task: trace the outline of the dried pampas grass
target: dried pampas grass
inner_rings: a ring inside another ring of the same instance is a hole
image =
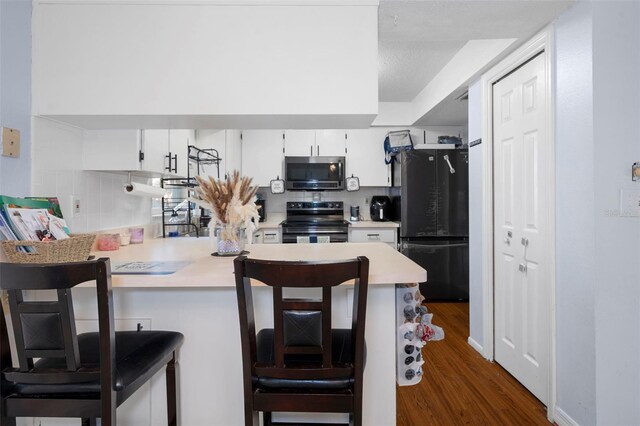
[[[196,179],[200,185],[196,189],[197,196],[211,207],[214,221],[222,225],[244,226],[250,229],[255,227],[252,218],[256,224],[258,221],[258,211],[255,203],[258,186],[251,186],[252,179],[247,177],[240,177],[239,171],[234,171],[232,175],[224,180],[217,180],[210,176],[207,180],[197,176]]]

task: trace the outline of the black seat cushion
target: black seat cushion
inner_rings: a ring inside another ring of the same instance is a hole
[[[115,333],[116,362],[114,387],[116,391],[122,391],[140,377],[157,372],[171,359],[172,353],[182,342],[184,337],[181,333],[168,331],[124,331]],[[68,384],[35,384],[15,383],[13,387],[13,394],[32,395],[81,394],[101,392],[99,380],[87,382]],[[81,365],[81,369],[99,367],[99,336],[97,332],[78,334],[78,341]],[[45,358],[36,362],[34,367],[41,369],[57,368],[65,370],[66,366],[64,358]]]
[[[287,388],[322,389],[347,389],[353,385],[353,377],[348,377],[332,379],[298,380],[277,378],[261,376],[253,376],[254,387],[263,388],[274,388],[283,389]],[[332,362],[335,364],[347,364],[352,363],[351,336],[351,329],[332,329]],[[274,329],[262,329],[257,335],[256,339],[257,353],[257,362],[262,363],[275,364],[274,337]],[[321,355],[285,355],[285,363],[292,366],[302,363],[321,363]],[[366,343],[365,345],[365,359],[366,361]]]

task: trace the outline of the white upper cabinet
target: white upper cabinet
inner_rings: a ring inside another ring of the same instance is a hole
[[[372,186],[379,187],[390,186],[390,166],[385,164],[384,159],[384,147],[383,143],[387,130],[373,128],[372,129],[352,130],[348,130],[346,142],[347,149],[346,160],[346,176],[349,177],[353,176],[358,177],[361,186]]]
[[[242,175],[254,178],[252,183],[262,187],[270,185],[270,181],[278,177],[283,178],[284,141],[283,135],[283,131],[277,130],[244,130],[241,135],[242,139]]]
[[[242,167],[242,141],[241,136],[242,132],[239,130],[229,129],[225,131],[226,140],[225,145],[225,153],[224,157],[225,165],[225,170],[224,174],[231,174],[234,170],[241,171]]]
[[[84,130],[83,135],[83,169],[88,170],[111,171],[141,171],[159,175],[167,172],[165,164],[167,160],[168,150],[168,136],[167,131],[115,130]]]
[[[194,134],[192,130],[147,129],[148,130],[84,130],[83,135],[83,169],[87,170],[148,172],[153,175],[159,175],[187,177],[188,158],[187,145],[191,143]]]
[[[142,164],[139,158],[141,151],[141,134],[140,130],[85,130],[83,133],[83,169],[88,170],[142,170]]]
[[[169,174],[169,131],[164,129],[141,130],[142,142],[142,148],[144,155],[144,159],[142,162],[142,170],[153,171],[163,174]]]
[[[285,156],[345,156],[345,130],[285,130]]]
[[[313,130],[284,130],[285,137],[284,141],[285,147],[285,156],[311,156],[316,155],[316,132]]]
[[[316,146],[313,155],[320,156],[345,156],[346,130],[316,130],[315,132]]]
[[[188,145],[194,145],[194,130],[176,129],[172,129],[168,131],[168,140],[169,138],[168,150],[171,160],[171,173],[179,177],[187,177],[187,167],[189,166],[188,153]],[[190,174],[194,175],[196,171],[192,170]]]

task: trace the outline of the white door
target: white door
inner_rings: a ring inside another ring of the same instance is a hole
[[[316,130],[316,147],[313,155],[320,156],[345,156],[346,133],[345,130]]]
[[[315,135],[315,130],[287,130],[284,132],[285,136],[284,140],[285,148],[285,156],[310,156],[315,155],[316,146]]]
[[[253,177],[253,184],[263,187],[270,185],[270,181],[278,177],[283,178],[283,144],[282,131],[278,130],[246,130],[242,132],[242,176]]]
[[[550,236],[545,190],[553,184],[548,166],[553,154],[550,150],[546,119],[547,115],[545,54],[543,52],[495,84],[493,90],[494,172],[494,255],[495,278],[494,299],[495,331],[495,360],[525,386],[541,401],[546,404],[548,400],[548,372],[550,359],[549,336],[550,331],[549,280],[549,260],[547,256]]]

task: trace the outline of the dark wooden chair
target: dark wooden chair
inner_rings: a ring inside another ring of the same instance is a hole
[[[16,417],[81,417],[83,425],[94,425],[99,417],[103,426],[116,426],[116,408],[166,365],[168,425],[177,425],[175,355],[183,339],[183,334],[166,331],[131,331],[115,332],[109,258],[94,261],[60,264],[18,264],[0,263],[0,288],[8,291],[10,312],[19,367],[12,366],[7,327],[3,307],[0,311],[0,425],[5,426],[16,425]],[[76,335],[71,289],[79,283],[96,280],[99,332]],[[26,290],[54,290],[57,296],[55,301],[25,301],[22,292]]]
[[[243,367],[245,413],[245,425],[253,425],[258,412],[263,412],[264,425],[272,425],[271,412],[313,412],[350,413],[350,425],[362,425],[362,385],[365,357],[365,321],[369,263],[367,257],[335,262],[290,262],[255,260],[240,256],[234,262],[240,321]],[[353,301],[352,327],[348,329],[331,329],[331,288],[353,279],[355,285]],[[274,329],[262,329],[256,336],[251,278],[273,287]],[[283,287],[322,288],[322,300],[304,299],[283,299]]]

